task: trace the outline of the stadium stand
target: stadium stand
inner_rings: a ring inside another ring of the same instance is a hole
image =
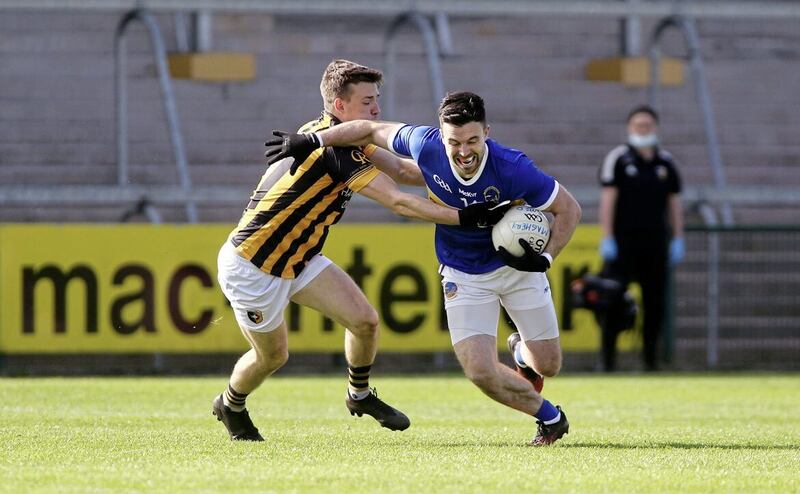
[[[141,25],[129,27],[127,45],[130,157],[130,187],[117,189],[114,106],[114,30],[131,2],[88,2],[101,7],[60,9],[51,2],[0,2],[0,222],[117,222],[133,211],[145,193],[165,222],[186,222],[186,208],[165,119],[150,41]],[[618,17],[624,13],[624,2],[605,2],[607,12],[569,12],[569,1],[561,12],[531,9],[531,15],[449,15],[452,52],[440,59],[445,89],[470,89],[486,97],[493,136],[530,154],[541,167],[574,190],[584,206],[584,222],[596,222],[597,169],[605,151],[622,140],[619,123],[632,103],[647,101],[647,88],[585,80],[583,68],[589,59],[615,55],[620,47]],[[200,221],[235,223],[254,182],[263,171],[262,142],[271,129],[298,126],[319,112],[319,72],[332,58],[345,57],[378,67],[384,64],[386,34],[401,2],[371,2],[374,14],[337,15],[323,2],[305,16],[276,2],[264,2],[264,9],[214,12],[212,39],[216,50],[253,53],[257,61],[257,77],[251,82],[213,83],[174,79],[172,83]],[[699,2],[697,23],[722,154],[737,225],[796,225],[800,192],[800,69],[800,36],[797,7],[785,2],[732,2],[713,16],[711,2]],[[719,351],[749,351],[744,332],[760,327],[779,336],[754,358],[769,359],[770,351],[798,352],[798,281],[780,273],[796,273],[800,263],[793,252],[797,233],[774,234],[782,239],[739,232],[722,253],[723,337],[734,341]],[[702,223],[695,203],[713,183],[702,122],[691,84],[661,90],[662,141],[677,158],[688,189],[689,223]],[[679,315],[676,320],[678,349],[707,353],[708,298],[696,296],[708,286],[707,233],[691,232],[687,262],[677,275]],[[432,99],[420,33],[407,26],[398,32],[392,91],[400,103],[387,119],[433,124]],[[389,211],[358,198],[343,221],[394,221]],[[171,11],[153,10],[169,52],[175,50],[179,38]],[[753,299],[740,295],[754,280],[729,271],[743,263],[750,274],[769,268]],[[682,58],[686,48],[677,33],[667,33],[663,40],[663,55]],[[659,16],[642,16],[643,37],[653,29]],[[672,2],[647,2],[665,7],[661,15],[670,15]],[[778,329],[768,315],[781,314]],[[149,221],[144,213],[131,220]],[[513,6],[524,2],[498,2]]]
[[[541,166],[577,190],[593,191],[597,165],[606,149],[621,139],[617,122],[631,102],[647,100],[646,89],[584,80],[583,69],[587,59],[612,55],[618,51],[619,29],[614,16],[553,15],[449,17],[454,53],[441,60],[445,88],[468,86],[486,97],[495,136],[531,154]],[[3,10],[0,27],[3,64],[0,181],[5,186],[112,185],[116,182],[114,118],[114,30],[124,10],[13,10]],[[317,71],[333,57],[345,56],[381,67],[390,16],[279,15],[225,12],[214,15],[213,36],[215,49],[253,53],[257,56],[258,76],[254,82],[222,84],[172,80],[191,175],[197,187],[221,185],[245,195],[262,168],[261,143],[269,129],[286,125],[286,116],[297,125],[318,111]],[[800,57],[796,20],[792,18],[700,17],[698,26],[729,184],[777,186],[800,184],[800,147],[795,139],[800,122],[795,91],[800,75],[787,61]],[[140,26],[131,26],[128,37],[130,149],[131,185],[177,185],[179,180],[166,127],[149,38]],[[662,90],[664,141],[682,164],[687,184],[698,186],[714,183],[707,162],[702,122],[690,84]],[[431,98],[420,36],[408,27],[400,32],[394,85],[386,90],[401,93],[403,102],[391,120],[432,121]],[[4,193],[1,221],[117,221],[130,205],[104,208],[75,201],[39,206],[10,201]],[[794,205],[780,204],[769,207],[736,206],[736,218],[739,223],[785,223],[794,221]],[[228,221],[236,217],[241,207],[230,193],[222,201],[200,199],[200,221]],[[156,14],[168,51],[176,48],[176,34],[170,13]],[[378,208],[353,208],[346,220],[391,219]],[[670,32],[664,36],[664,54],[680,56],[685,52],[680,36]],[[186,221],[182,206],[161,206],[164,221]],[[643,18],[643,37],[652,29],[657,18]],[[595,212],[589,206],[585,216],[591,222]],[[581,202],[594,202],[591,195]]]

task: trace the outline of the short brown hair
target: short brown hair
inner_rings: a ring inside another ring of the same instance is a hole
[[[470,122],[478,122],[485,125],[486,121],[486,116],[483,98],[474,93],[462,91],[447,93],[440,104],[438,111],[438,116],[441,122],[460,127]]]
[[[320,85],[320,90],[326,111],[331,111],[333,107],[333,103],[336,98],[346,99],[348,97],[349,85],[363,82],[374,83],[380,87],[383,81],[383,76],[380,71],[354,62],[342,59],[335,59],[325,68]]]

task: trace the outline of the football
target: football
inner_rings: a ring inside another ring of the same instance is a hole
[[[549,220],[543,212],[528,205],[514,206],[506,212],[504,216],[492,229],[492,239],[495,249],[501,246],[514,256],[522,256],[524,251],[518,240],[523,239],[527,241],[537,253],[541,253],[549,241],[550,233],[550,227]]]

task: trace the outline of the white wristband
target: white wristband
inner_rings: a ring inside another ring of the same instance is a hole
[[[544,252],[540,255],[546,258],[549,262],[552,267],[553,261],[553,257],[548,253]]]

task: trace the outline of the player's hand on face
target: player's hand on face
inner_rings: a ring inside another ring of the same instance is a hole
[[[507,210],[512,206],[511,202],[507,200],[500,203],[487,202],[481,203],[474,203],[458,211],[460,226],[465,226],[483,228],[487,228],[496,224],[504,215]]]
[[[268,166],[286,158],[293,158],[294,161],[290,169],[290,174],[294,175],[298,168],[308,157],[313,151],[320,147],[321,143],[318,136],[313,133],[293,134],[277,130],[273,130],[272,134],[276,137],[265,141],[265,146],[269,149],[265,152],[265,156]]]
[[[505,263],[509,266],[520,271],[535,272],[544,272],[551,267],[549,258],[535,252],[533,248],[528,242],[523,239],[519,239],[519,242],[525,251],[523,255],[519,257],[513,255],[504,248],[502,246],[498,248],[498,253]]]

